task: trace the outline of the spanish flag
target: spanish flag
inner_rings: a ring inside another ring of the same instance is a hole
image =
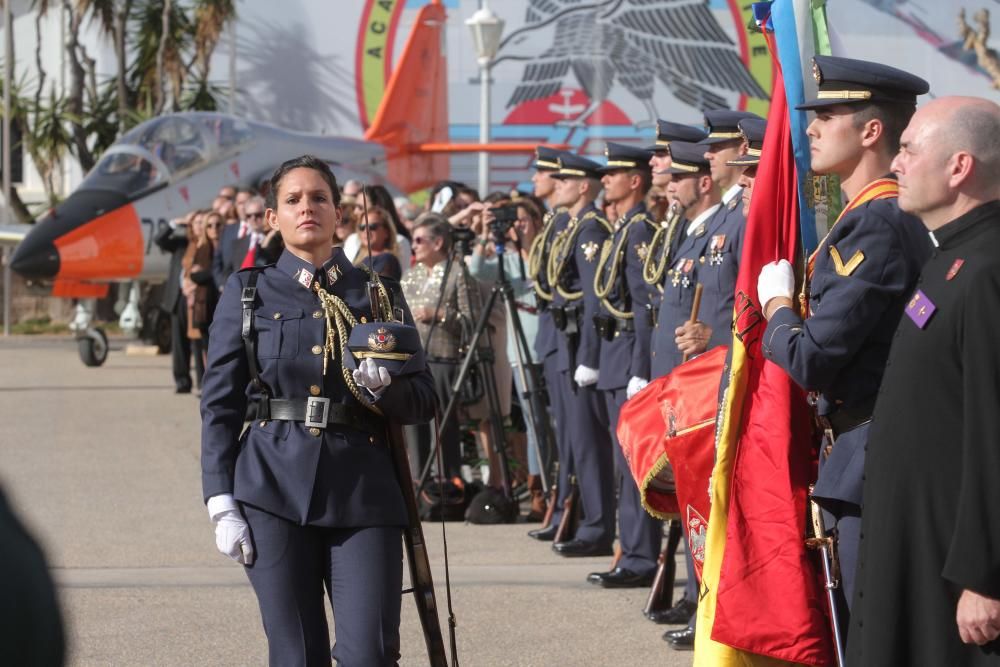
[[[804,544],[808,485],[815,477],[816,454],[813,444],[811,420],[805,394],[780,367],[763,359],[760,340],[766,325],[756,291],[757,278],[763,265],[785,257],[794,264],[802,251],[798,178],[785,82],[770,19],[778,25],[778,5],[784,5],[793,17],[792,0],[778,0],[764,5],[772,14],[761,20],[776,67],[764,147],[755,182],[736,290],[731,367],[720,417],[696,635],[695,666],[706,667],[797,664],[826,665],[833,663],[826,604],[814,554]],[[801,70],[788,73],[801,79]]]

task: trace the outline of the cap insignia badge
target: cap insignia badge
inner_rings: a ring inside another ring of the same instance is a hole
[[[822,73],[818,65],[814,59],[812,67],[813,76],[817,85],[821,85],[823,81]]]
[[[395,349],[397,342],[396,338],[387,328],[381,327],[369,335],[368,340],[368,346],[370,350],[377,352],[390,352]]]

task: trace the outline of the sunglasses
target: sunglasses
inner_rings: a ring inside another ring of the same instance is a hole
[[[382,223],[362,223],[357,226],[358,231],[365,231],[370,230],[374,231],[382,228]]]
[[[263,218],[265,213],[261,212],[248,212],[245,214],[247,219],[259,218]]]
[[[412,245],[416,245],[429,244],[436,238],[434,237],[419,237],[415,236],[412,240]]]

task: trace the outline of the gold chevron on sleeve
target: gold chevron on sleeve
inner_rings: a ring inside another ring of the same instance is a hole
[[[865,255],[861,250],[857,250],[847,263],[844,262],[839,252],[835,246],[831,245],[829,249],[835,270],[839,276],[850,276],[865,259]]]

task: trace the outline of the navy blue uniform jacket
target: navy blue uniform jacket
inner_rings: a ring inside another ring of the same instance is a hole
[[[213,319],[202,400],[202,478],[204,498],[231,492],[236,499],[300,524],[346,527],[406,524],[405,509],[386,442],[379,436],[337,425],[311,431],[300,422],[254,420],[241,436],[247,404],[253,393],[241,331],[241,294],[250,272],[242,270],[230,276]],[[275,264],[264,268],[258,276],[254,323],[258,340],[257,350],[262,380],[271,388],[274,398],[305,398],[317,393],[336,403],[350,404],[364,410],[345,385],[339,350],[323,377],[323,348],[326,322],[317,295],[298,280],[304,271],[311,277],[317,269],[286,250]],[[431,377],[427,369],[395,378],[375,403],[390,420],[406,424],[431,420],[435,401]],[[348,304],[356,319],[373,319],[366,292],[367,272],[350,264],[338,248],[321,270],[337,269],[341,275],[328,290]],[[408,324],[413,321],[395,282],[383,279]]]
[[[882,379],[892,339],[922,267],[933,249],[926,229],[918,219],[900,210],[895,199],[880,199],[863,204],[845,214],[819,246],[809,294],[810,316],[803,321],[792,307],[779,309],[768,322],[763,341],[764,356],[780,365],[804,389],[821,393],[817,408],[820,415],[829,415],[840,409],[871,410]],[[815,490],[816,497],[861,505],[867,424],[838,436],[829,458],[823,464]]]
[[[565,292],[582,294],[578,299],[568,300],[553,285],[554,292],[553,305],[576,307],[581,309],[578,315],[579,332],[575,339],[575,348],[570,350],[571,341],[564,333],[560,335],[558,351],[558,370],[574,374],[576,366],[582,365],[596,370],[600,363],[600,341],[592,320],[599,311],[599,302],[594,291],[594,277],[602,244],[608,237],[610,226],[598,208],[592,203],[578,212],[575,225],[570,218],[563,233],[572,235],[572,252],[565,262],[564,269],[559,278],[559,287]]]
[[[644,203],[640,203],[632,208],[623,218],[626,222],[618,228],[608,241],[617,249],[621,243],[623,253],[615,282],[606,298],[601,302],[601,312],[605,315],[616,316],[608,304],[619,313],[630,313],[634,331],[623,331],[620,322],[615,335],[611,341],[602,340],[600,374],[597,387],[602,390],[624,389],[632,377],[650,379],[650,343],[652,331],[646,306],[658,298],[657,288],[646,283],[643,277],[643,266],[655,228]],[[602,274],[611,267],[598,267]],[[608,259],[608,265],[615,258],[611,255]]]

